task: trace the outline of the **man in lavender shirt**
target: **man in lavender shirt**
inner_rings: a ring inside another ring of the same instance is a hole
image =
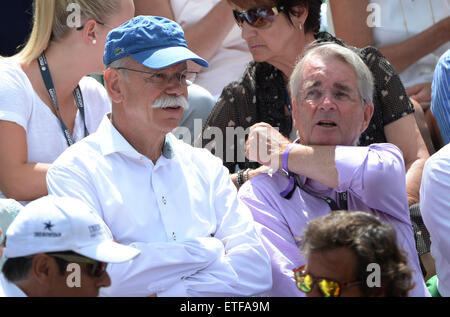
[[[292,100],[294,124],[301,138],[292,144],[268,124],[260,123],[251,127],[246,147],[246,156],[271,168],[268,173],[258,175],[241,187],[239,197],[251,209],[263,242],[271,258],[273,287],[265,296],[305,296],[296,288],[293,269],[306,264],[299,251],[300,243],[296,238],[301,236],[308,222],[329,213],[333,209],[342,209],[367,211],[392,224],[396,230],[399,246],[407,253],[409,266],[414,270],[415,287],[409,292],[409,296],[429,296],[422,276],[410,219],[406,193],[404,161],[400,150],[392,144],[373,144],[367,147],[356,147],[359,136],[367,127],[373,113],[372,97],[374,84],[371,72],[360,58],[350,50],[335,44],[323,44],[310,49],[295,68],[289,83]]]

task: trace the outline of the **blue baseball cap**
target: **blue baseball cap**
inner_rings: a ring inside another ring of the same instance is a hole
[[[126,22],[120,26],[110,31],[107,36],[103,60],[105,65],[108,65],[114,61],[129,56],[145,66],[154,69],[162,69],[183,61],[191,60],[203,67],[208,67],[208,63],[203,59],[188,49],[183,30],[180,25],[173,21],[163,17],[153,16],[137,16]]]

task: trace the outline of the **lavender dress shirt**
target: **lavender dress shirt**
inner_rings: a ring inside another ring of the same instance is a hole
[[[395,145],[385,143],[381,144],[373,144],[367,147],[337,146],[335,152],[335,162],[338,173],[339,189],[330,188],[316,181],[300,176],[300,182],[314,193],[327,196],[339,202],[338,193],[348,191],[348,209],[370,212],[395,227],[399,246],[407,252],[409,265],[415,270],[413,278],[416,285],[408,296],[430,296],[422,276],[415,244],[413,230],[411,225],[406,192],[405,168],[401,151]],[[244,184],[239,191],[239,197],[251,210],[257,225],[259,233],[271,259],[273,283],[272,289],[263,295],[270,296],[303,296],[304,294],[297,289],[292,270],[306,263],[299,251],[300,244],[296,241],[296,237],[300,237],[309,221],[330,213],[330,208],[326,202],[309,194],[297,187],[291,199],[284,199],[279,193],[287,188],[289,180],[283,170],[271,175],[261,174]]]

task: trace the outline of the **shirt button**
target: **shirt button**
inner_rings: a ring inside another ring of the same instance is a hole
[[[166,199],[163,195],[162,198],[162,202],[165,206],[167,201]]]

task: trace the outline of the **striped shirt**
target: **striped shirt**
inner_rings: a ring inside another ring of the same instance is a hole
[[[440,58],[435,70],[432,86],[432,95],[431,110],[438,124],[439,128],[444,144],[450,143],[450,50],[448,50]]]

